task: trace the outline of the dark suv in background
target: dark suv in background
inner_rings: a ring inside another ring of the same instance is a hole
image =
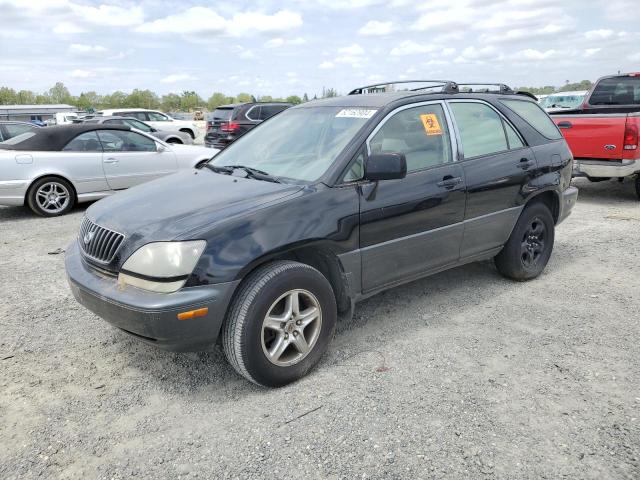
[[[263,121],[292,106],[292,104],[279,102],[262,103],[254,102],[246,103],[232,104],[220,106],[211,114],[207,120],[207,129],[204,140],[205,146],[215,148],[222,149],[250,130]]]

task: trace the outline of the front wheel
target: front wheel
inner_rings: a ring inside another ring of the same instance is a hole
[[[554,243],[554,220],[549,210],[543,203],[533,203],[524,209],[503,249],[494,259],[497,269],[505,277],[520,281],[525,281],[535,278],[541,274],[547,264],[552,252]]]
[[[326,350],[335,330],[337,315],[336,300],[331,286],[328,281],[319,271],[308,265],[290,261],[279,261],[260,267],[246,279],[235,296],[227,315],[222,334],[223,349],[228,360],[237,372],[254,383],[269,387],[280,387],[299,379],[317,364]]]
[[[62,215],[71,210],[75,202],[75,194],[73,188],[69,182],[61,178],[55,177],[45,177],[36,181],[29,190],[27,197],[27,204],[33,212],[41,216],[50,217]]]

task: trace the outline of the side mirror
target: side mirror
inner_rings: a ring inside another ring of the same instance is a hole
[[[162,153],[166,151],[166,147],[162,144],[158,143],[156,143],[158,153]]]
[[[371,181],[398,179],[402,179],[406,176],[407,170],[406,159],[404,153],[376,153],[368,157],[365,163],[365,169],[364,178]]]

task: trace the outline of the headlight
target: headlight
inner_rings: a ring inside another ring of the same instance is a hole
[[[134,252],[125,262],[118,277],[118,282],[154,292],[167,293],[179,290],[184,284],[194,268],[206,246],[206,240],[171,242],[156,242],[145,245]]]

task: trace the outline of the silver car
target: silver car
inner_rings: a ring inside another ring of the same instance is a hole
[[[77,203],[95,200],[111,195],[120,190],[185,169],[192,168],[209,159],[218,152],[202,146],[168,144],[148,134],[126,126],[97,124],[74,124],[48,127],[21,134],[0,144],[0,205],[26,205],[41,216],[57,216],[66,213]]]
[[[193,140],[190,134],[182,131],[161,131],[135,118],[110,116],[103,117],[99,116],[95,116],[84,120],[80,119],[77,123],[117,125],[125,125],[149,134],[158,139],[167,143],[178,144],[184,144],[189,145],[193,144]]]

